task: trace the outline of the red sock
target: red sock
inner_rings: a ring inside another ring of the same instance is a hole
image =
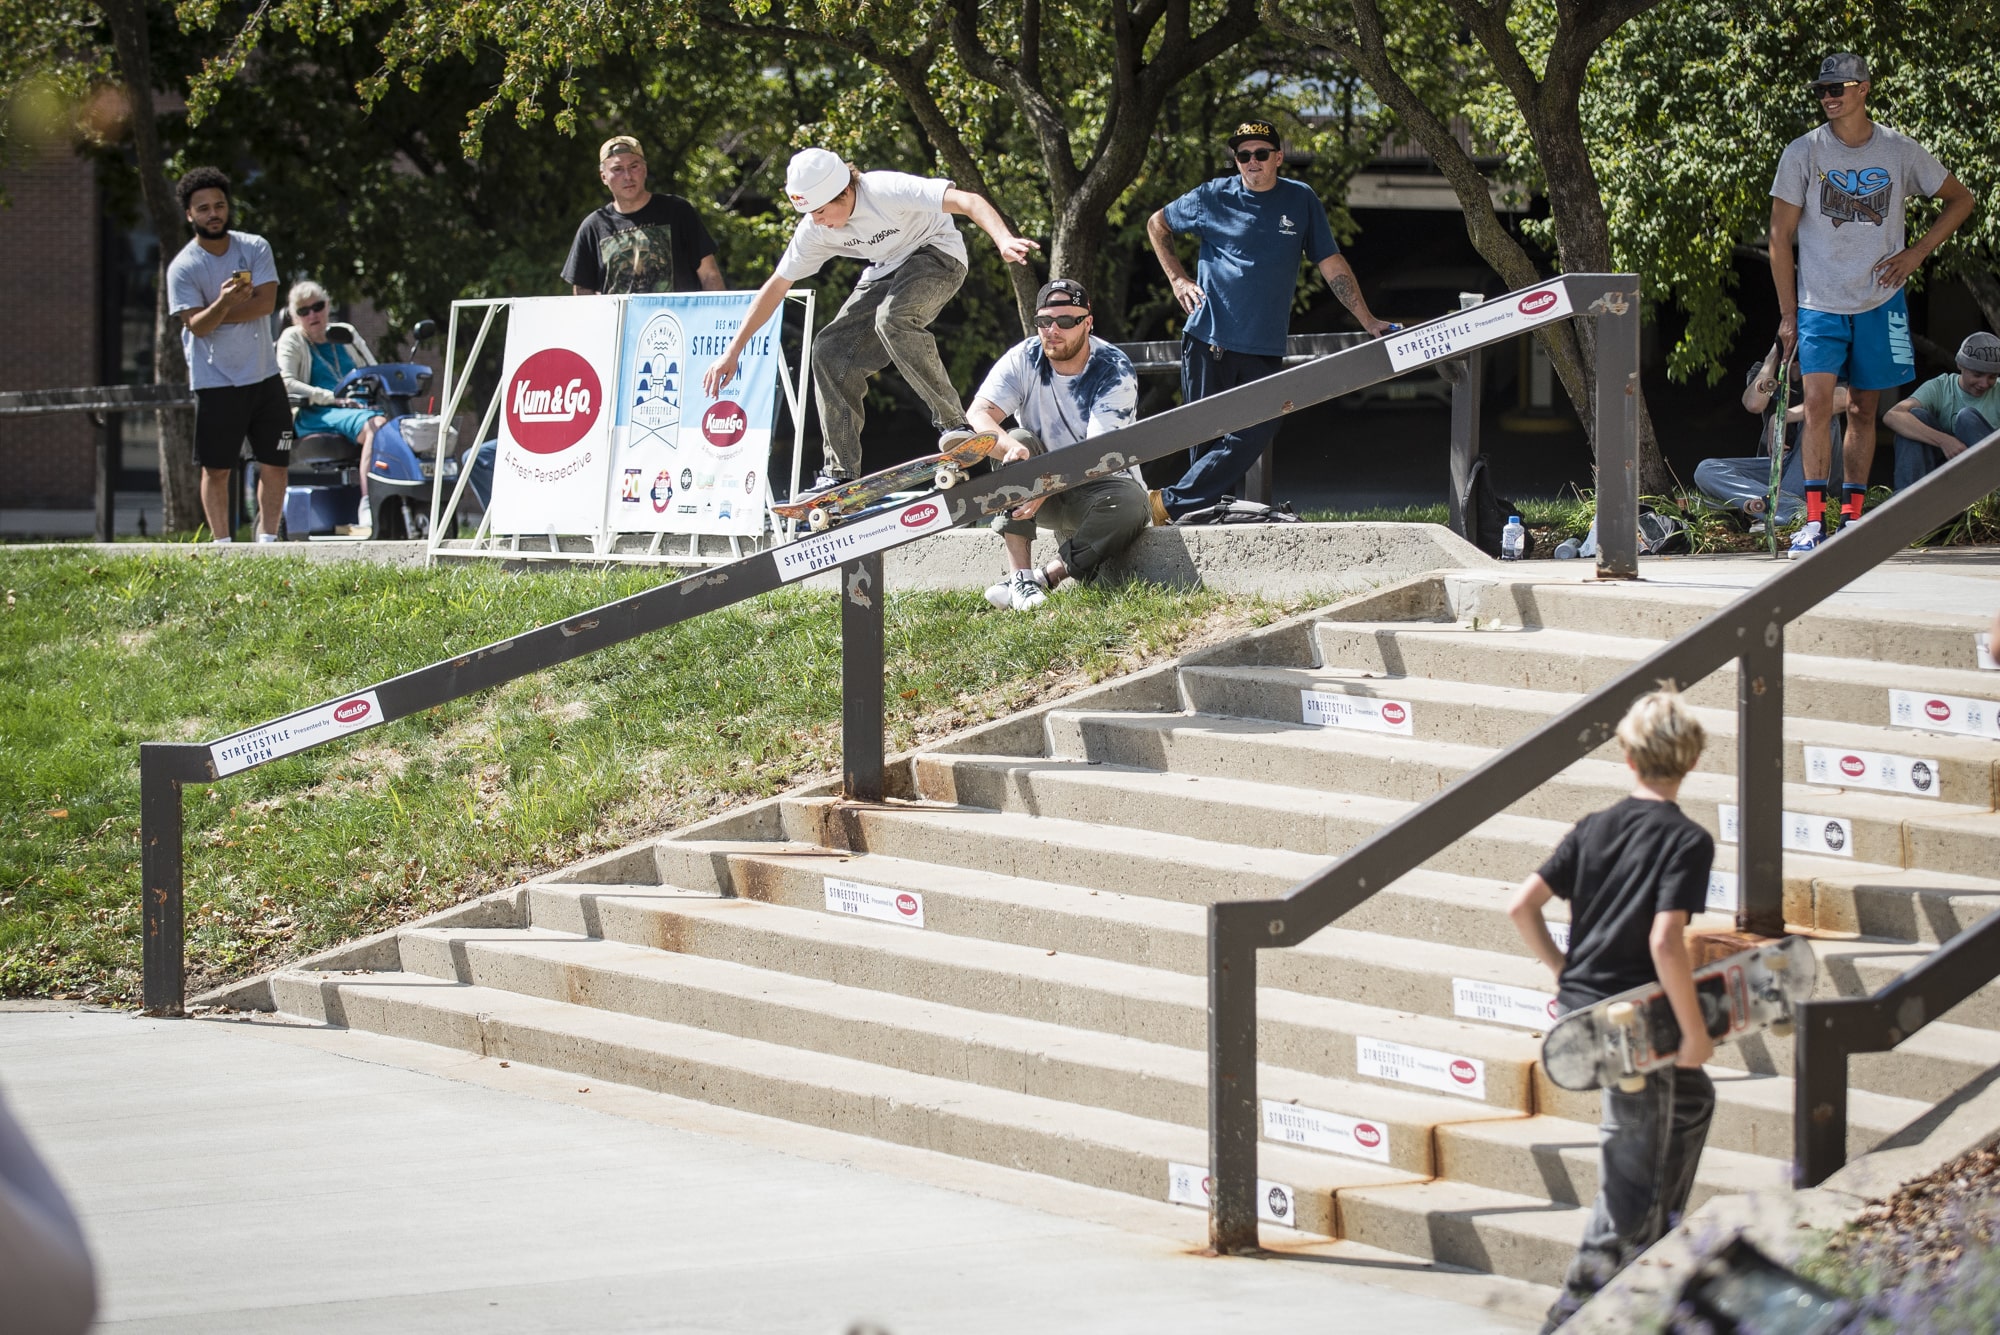
[[[1849,484],[1843,487],[1843,498],[1841,508],[1842,523],[1858,520],[1862,514],[1866,497],[1866,487]]]
[[[1807,522],[1823,522],[1824,518],[1826,482],[1822,481],[1807,481],[1804,486],[1805,500],[1805,517]]]

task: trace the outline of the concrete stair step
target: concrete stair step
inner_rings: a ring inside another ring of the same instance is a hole
[[[1433,741],[1414,748],[1400,736],[1208,715],[1057,712],[1051,719],[1052,758],[1373,796],[1394,801],[1421,802],[1493,757],[1493,749]],[[1845,818],[1852,824],[1855,855],[1874,863],[1921,866],[1976,875],[2000,864],[2000,820],[1986,807],[1943,803],[1935,799],[1789,782],[1782,795],[1786,811]],[[1569,824],[1622,798],[1631,788],[1630,772],[1620,761],[1581,759],[1509,807],[1510,814]],[[1737,804],[1735,776],[1696,770],[1684,783],[1679,802],[1692,818],[1716,830],[1720,804]]]
[[[1098,1107],[1199,1129],[1206,1124],[1206,1057],[1199,1051],[793,976],[695,956],[677,955],[540,929],[419,929],[399,938],[404,971],[480,987],[617,1012],[973,1084]],[[1327,1078],[1267,1065],[1258,1072],[1262,1098],[1370,1122],[1374,1142],[1352,1157],[1379,1159],[1412,1173],[1433,1174],[1433,1129],[1484,1116],[1516,1117],[1522,1114],[1469,1107],[1464,1100]]]
[[[1157,1199],[1166,1196],[1169,1164],[1206,1162],[1205,1132],[1099,1108],[935,1077],[696,1028],[405,973],[356,974],[286,971],[272,980],[281,1012],[300,1017],[546,1067],[687,1098]],[[1391,1167],[1280,1146],[1262,1147],[1263,1176],[1294,1188],[1299,1228],[1334,1236],[1334,1194],[1355,1186],[1423,1180]]]
[[[1439,1175],[1452,1181],[1568,1205],[1591,1205],[1599,1185],[1599,1134],[1597,1124],[1542,1115],[1499,1122],[1445,1126],[1437,1129]],[[1790,1186],[1788,1161],[1708,1145],[1702,1155],[1689,1205],[1690,1212],[1714,1196],[1768,1188],[1779,1189]]]
[[[1559,1285],[1583,1235],[1590,1209],[1448,1180],[1351,1189],[1339,1193],[1341,1236],[1404,1255],[1546,1285]]]
[[[1639,590],[1606,583],[1504,582],[1487,575],[1449,577],[1450,604],[1458,619],[1483,625],[1536,626],[1663,641],[1686,632],[1735,600],[1742,590],[1731,588],[1666,587],[1650,584]],[[1864,660],[1926,668],[1976,670],[1972,636],[1987,626],[1976,617],[1909,610],[1886,598],[1877,606],[1823,604],[1791,623],[1786,632],[1787,653]]]
[[[874,922],[848,915],[732,900],[539,884],[529,887],[534,926],[707,957],[965,1008],[1073,1026],[1196,1050],[1206,1050],[1206,979],[1078,955]],[[1390,1042],[1470,1060],[1483,1070],[1483,1097],[1467,1101],[1519,1112],[1530,1107],[1530,1079],[1540,1046],[1526,1031],[1420,1015],[1265,987],[1260,990],[1260,1053],[1272,1066],[1399,1089],[1410,1086],[1360,1073],[1360,1040]]]
[[[1391,678],[1416,677],[1579,694],[1590,692],[1658,650],[1666,641],[1575,629],[1487,626],[1474,629],[1467,623],[1320,621],[1315,639],[1325,668],[1380,674]],[[1890,726],[1889,690],[1900,689],[1982,698],[2000,695],[1993,679],[1968,661],[1962,670],[1787,651],[1784,704],[1787,715]],[[1731,663],[1685,689],[1692,704],[1734,710],[1737,690],[1735,664]]]
[[[1411,677],[1388,678],[1347,675],[1321,668],[1182,668],[1180,680],[1186,703],[1192,712],[1303,723],[1303,692],[1402,702],[1411,708],[1411,734],[1401,739],[1421,746],[1441,742],[1500,749],[1519,740],[1576,702],[1576,694]],[[2000,743],[1985,739],[1920,732],[1870,723],[1787,717],[1785,729],[1785,780],[1803,783],[1807,777],[1803,748],[1809,746],[1923,757],[1935,761],[1940,799],[1957,805],[1991,809],[1994,800],[1996,763],[2000,763]],[[1733,710],[1695,708],[1710,737],[1701,768],[1710,773],[1735,774],[1736,715]],[[1613,740],[1591,754],[1615,762],[1621,758]]]

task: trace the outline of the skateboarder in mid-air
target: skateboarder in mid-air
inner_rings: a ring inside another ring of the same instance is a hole
[[[1701,1066],[1714,1053],[1695,990],[1683,933],[1692,914],[1703,911],[1714,840],[1675,805],[1682,778],[1698,763],[1705,734],[1676,691],[1665,687],[1638,699],[1618,726],[1617,736],[1637,783],[1630,797],[1577,823],[1542,867],[1526,879],[1510,903],[1509,914],[1530,949],[1558,976],[1558,1008],[1566,1013],[1656,980],[1666,993],[1683,1037],[1676,1063],[1648,1075],[1637,1093],[1603,1090],[1599,1190],[1581,1245],[1543,1331],[1555,1331],[1630,1260],[1665,1234],[1685,1208],[1715,1106],[1714,1088]],[[1541,912],[1552,896],[1570,902],[1571,933],[1567,957],[1554,943]]]

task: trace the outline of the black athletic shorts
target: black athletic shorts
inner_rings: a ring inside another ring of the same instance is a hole
[[[247,435],[254,459],[262,463],[286,468],[290,456],[284,439],[293,424],[282,377],[275,375],[249,386],[225,386],[196,390],[195,451],[199,464],[206,469],[224,470],[234,468],[241,458],[241,446]]]

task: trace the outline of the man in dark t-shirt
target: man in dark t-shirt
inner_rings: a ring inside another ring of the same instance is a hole
[[[1543,1331],[1555,1331],[1628,1262],[1671,1229],[1686,1205],[1715,1104],[1714,1088],[1701,1066],[1714,1053],[1694,988],[1684,937],[1687,922],[1704,908],[1714,840],[1675,805],[1682,779],[1698,760],[1705,740],[1702,727],[1673,689],[1641,696],[1621,722],[1616,734],[1637,780],[1632,796],[1579,822],[1539,870],[1522,883],[1508,914],[1533,952],[1557,974],[1558,1007],[1567,1012],[1658,980],[1684,1035],[1675,1065],[1652,1072],[1639,1092],[1604,1089],[1598,1195],[1579,1250]],[[1541,913],[1551,897],[1571,904],[1568,954],[1557,949]]]
[[[647,167],[639,142],[627,134],[607,139],[600,149],[600,177],[612,195],[611,202],[587,215],[580,224],[561,275],[577,295],[723,290],[725,284],[716,256],[716,245],[692,204],[678,196],[652,193],[646,189]]]

